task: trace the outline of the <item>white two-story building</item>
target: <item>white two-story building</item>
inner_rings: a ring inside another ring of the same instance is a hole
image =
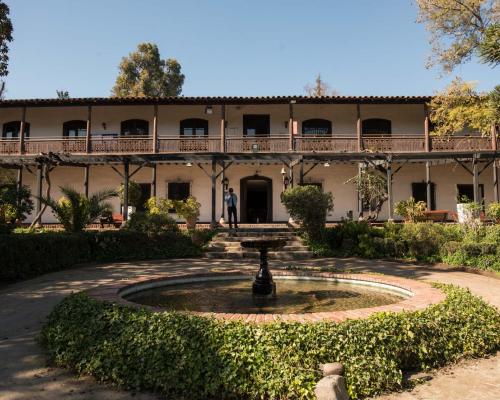
[[[429,209],[456,211],[457,195],[465,195],[479,202],[498,201],[499,192],[497,174],[497,136],[483,137],[473,132],[444,138],[433,136],[426,107],[430,97],[312,97],[289,96],[283,97],[209,97],[37,99],[0,101],[0,125],[3,129],[0,144],[0,166],[11,169],[20,183],[30,186],[35,199],[44,193],[47,183],[42,175],[49,166],[53,198],[60,197],[59,186],[69,185],[87,194],[106,188],[115,188],[130,179],[141,185],[144,201],[152,195],[180,200],[192,194],[202,204],[200,222],[218,222],[223,213],[222,192],[231,186],[239,197],[238,213],[242,223],[286,222],[289,218],[280,201],[280,194],[288,185],[315,184],[334,195],[334,209],[328,220],[337,222],[350,213],[355,217],[363,211],[355,186],[347,181],[358,173],[360,167],[379,167],[379,173],[386,174],[389,198],[379,219],[397,218],[391,205],[412,196],[427,203]],[[56,221],[48,209],[41,219],[44,224]],[[115,212],[121,211],[119,199],[114,199]]]

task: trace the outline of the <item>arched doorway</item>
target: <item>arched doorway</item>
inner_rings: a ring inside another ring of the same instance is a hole
[[[240,184],[240,207],[241,223],[267,223],[272,222],[272,179],[257,175],[246,177],[241,179]]]

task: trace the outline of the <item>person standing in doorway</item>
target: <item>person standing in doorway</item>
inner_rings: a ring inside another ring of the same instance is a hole
[[[229,188],[228,192],[225,196],[225,200],[227,207],[228,214],[229,228],[232,229],[233,219],[234,217],[234,223],[235,229],[238,229],[237,214],[237,203],[238,199],[236,194],[234,193],[233,188]]]

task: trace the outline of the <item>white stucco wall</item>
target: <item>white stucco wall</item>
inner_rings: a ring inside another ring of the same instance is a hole
[[[331,163],[330,168],[319,164],[305,177],[305,183],[322,183],[324,190],[332,192],[334,199],[334,212],[328,217],[328,221],[337,221],[346,217],[346,212],[351,211],[357,216],[357,196],[354,185],[344,183],[357,174],[357,165],[353,163]],[[187,167],[183,164],[162,164],[157,167],[157,196],[167,197],[167,185],[168,181],[190,182],[191,186],[191,193],[202,204],[200,221],[209,222],[211,218],[211,180],[198,166]],[[281,164],[261,164],[255,163],[234,165],[228,168],[226,174],[230,185],[240,199],[240,179],[257,174],[272,179],[273,221],[288,221],[288,216],[280,201],[282,187]],[[456,212],[456,184],[472,184],[472,176],[456,163],[432,165],[431,170],[432,181],[436,184],[436,208]],[[421,163],[406,164],[394,175],[393,192],[394,202],[408,199],[411,195],[411,183],[425,181],[425,164]],[[51,172],[52,195],[55,199],[60,197],[59,185],[70,185],[83,192],[84,169],[75,167],[57,167]],[[92,166],[90,170],[89,193],[108,188],[117,188],[121,182],[121,177],[108,166]],[[493,201],[492,168],[488,167],[480,174],[479,183],[484,184],[486,205]],[[132,179],[139,183],[151,183],[151,168],[143,167]],[[33,194],[36,194],[36,177],[25,170],[22,181],[31,188]],[[221,217],[221,186],[219,180],[216,189],[216,220]],[[51,212],[47,211],[43,217],[43,222],[56,222]],[[387,202],[380,213],[380,219],[387,219]],[[119,212],[119,199],[112,199],[115,212]],[[295,183],[299,180],[299,167],[295,166]],[[205,171],[210,172],[210,165],[204,164]],[[310,165],[306,164],[304,169],[308,170]],[[394,170],[399,167],[395,163]],[[241,209],[237,210],[241,216]],[[238,207],[242,206],[240,201]]]

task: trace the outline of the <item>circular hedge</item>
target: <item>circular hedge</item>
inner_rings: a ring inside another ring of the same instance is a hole
[[[170,398],[187,399],[226,398],[314,399],[314,385],[321,377],[318,364],[337,361],[344,363],[349,395],[355,399],[402,388],[402,371],[433,368],[466,357],[482,356],[500,348],[500,315],[497,310],[466,290],[450,286],[440,286],[447,294],[446,300],[421,311],[398,313],[380,313],[363,320],[350,320],[340,323],[287,323],[257,324],[224,321],[178,313],[157,313],[92,300],[84,293],[70,295],[53,310],[39,338],[53,363],[135,390],[147,390],[164,394]]]

